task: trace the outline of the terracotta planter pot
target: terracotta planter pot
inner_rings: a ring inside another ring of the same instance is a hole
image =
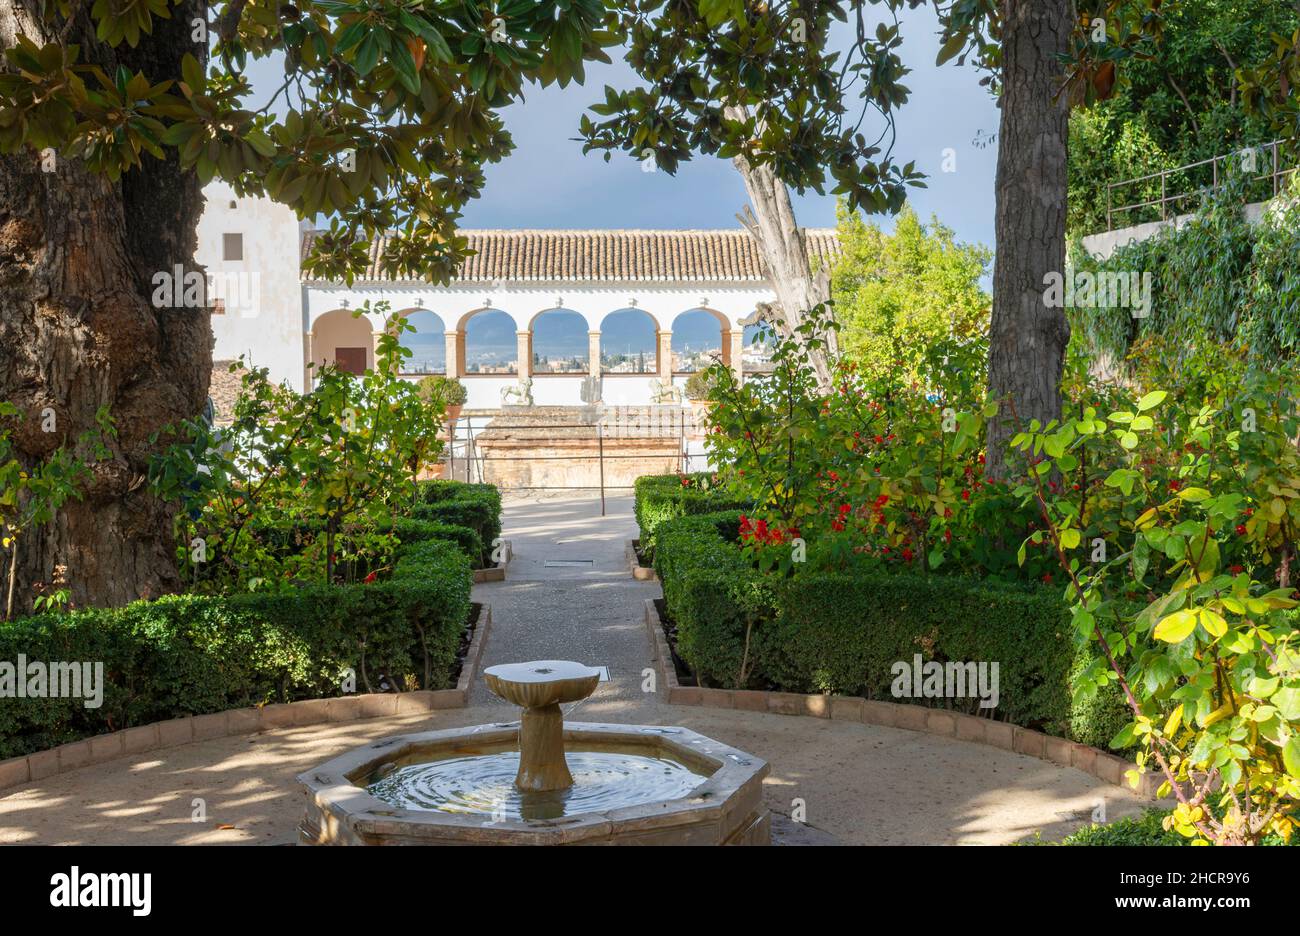
[[[448,405],[445,411],[445,415],[448,422],[453,422],[457,420],[461,414],[463,407],[460,403],[456,405]]]

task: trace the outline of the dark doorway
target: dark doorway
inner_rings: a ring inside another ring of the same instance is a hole
[[[366,371],[367,359],[367,349],[363,347],[338,347],[335,351],[335,363],[339,370],[355,375],[361,375]]]

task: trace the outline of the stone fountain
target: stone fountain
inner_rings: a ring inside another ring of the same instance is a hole
[[[683,728],[564,722],[560,705],[585,700],[598,686],[599,671],[572,661],[541,661],[490,667],[483,674],[492,692],[523,709],[520,721],[403,735],[384,739],[344,754],[298,777],[308,798],[300,838],[307,844],[770,844],[769,815],[762,805],[761,784],[769,769],[763,760]]]

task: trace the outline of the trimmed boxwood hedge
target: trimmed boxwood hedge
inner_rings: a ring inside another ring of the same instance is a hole
[[[355,669],[358,692],[377,690],[381,675],[398,684],[412,674],[421,689],[447,689],[470,610],[471,562],[456,544],[435,538],[403,543],[391,577],[372,583],[329,588],[315,585],[285,592],[216,596],[182,595],[137,602],[122,608],[36,615],[0,625],[0,660],[16,663],[20,653],[29,661],[103,661],[105,673],[104,703],[97,709],[85,709],[82,699],[0,699],[0,758],[25,754],[100,733],[178,716],[203,714],[243,706],[341,695],[341,676],[347,668]]]
[[[662,582],[666,607],[677,627],[678,652],[704,684],[729,688],[765,688],[808,693],[826,692],[891,700],[891,665],[920,653],[925,660],[999,662],[999,696],[996,718],[1104,748],[1129,718],[1117,691],[1098,694],[1085,705],[1073,702],[1070,676],[1088,662],[1089,649],[1077,647],[1069,627],[1068,611],[1056,590],[951,577],[897,573],[853,574],[800,571],[787,579],[761,574],[748,563],[735,545],[740,513],[731,511],[675,518],[660,525],[654,566]],[[740,663],[746,658],[746,630],[749,635],[746,685],[739,686]],[[954,699],[908,699],[919,704],[953,706]],[[975,700],[956,701],[977,713]]]
[[[502,504],[499,490],[491,484],[474,484],[440,479],[419,482],[416,503],[408,513],[411,519],[469,528],[479,536],[480,548],[477,565],[481,567],[490,565],[494,543],[500,535]]]
[[[656,542],[656,533],[661,524],[668,520],[685,516],[744,509],[747,505],[719,489],[701,489],[700,484],[709,482],[712,476],[704,471],[683,476],[693,481],[691,486],[682,485],[682,475],[659,475],[638,477],[634,483],[634,513],[638,526],[642,554],[652,558]]]

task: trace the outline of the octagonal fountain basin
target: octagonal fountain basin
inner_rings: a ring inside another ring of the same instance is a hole
[[[562,726],[562,748],[573,783],[561,789],[529,789],[521,785],[520,723],[514,722],[402,735],[383,739],[345,754],[299,776],[307,801],[299,838],[307,844],[770,844],[769,816],[762,804],[761,784],[769,769],[765,761],[684,728],[568,722]]]

